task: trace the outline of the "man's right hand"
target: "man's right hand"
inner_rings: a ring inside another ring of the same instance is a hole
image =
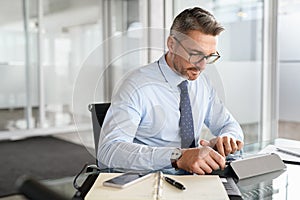
[[[182,149],[182,156],[177,162],[178,169],[179,168],[185,170],[191,173],[195,173],[201,175],[207,174],[212,172],[214,170],[220,169],[224,169],[225,167],[225,158],[222,156],[217,152],[211,148],[207,146],[206,146],[198,148]]]

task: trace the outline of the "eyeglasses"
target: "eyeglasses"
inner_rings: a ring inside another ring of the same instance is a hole
[[[188,53],[189,57],[188,61],[193,64],[197,64],[201,62],[201,61],[205,59],[206,60],[206,64],[211,64],[218,60],[220,57],[219,53],[218,52],[210,54],[210,55],[205,56],[204,54],[200,53],[190,53],[182,44],[175,36],[174,38],[184,50]]]

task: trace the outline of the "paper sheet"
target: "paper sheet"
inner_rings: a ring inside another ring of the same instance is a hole
[[[300,165],[300,150],[300,149],[294,148],[282,147],[273,145],[269,145],[267,146],[258,153],[264,154],[262,153],[275,153],[280,156],[281,159],[285,161],[290,161],[299,162]],[[299,156],[290,155],[289,153],[283,153],[283,152],[278,150],[277,148],[284,150],[287,150],[289,152],[294,152],[294,153],[299,155]]]

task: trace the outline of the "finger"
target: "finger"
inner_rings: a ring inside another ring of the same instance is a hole
[[[236,141],[238,149],[239,150],[241,150],[243,148],[244,144],[242,141],[238,140]]]
[[[191,172],[189,173],[195,173],[199,175],[205,175],[205,173],[199,166],[197,169],[189,171]]]
[[[210,142],[209,144],[209,141],[202,139],[200,141],[200,145],[205,146],[209,146]]]
[[[225,167],[225,158],[217,152],[215,151],[211,151],[210,154],[211,157],[216,163],[218,165],[220,169],[224,169]]]
[[[217,151],[223,156],[225,156],[223,142],[222,143],[222,138],[218,137],[217,141],[215,146],[216,146]]]
[[[188,172],[193,173],[194,173],[198,174],[203,175],[205,174],[205,170],[204,172],[199,165],[200,162],[203,162],[203,160],[199,160],[201,161],[196,162],[192,165],[190,167],[190,171]]]
[[[204,171],[206,174],[210,174],[212,171],[212,169],[205,161],[200,163],[199,164],[200,169]]]
[[[224,152],[226,156],[232,151],[231,145],[230,142],[230,138],[225,136],[226,137],[223,137]]]
[[[210,167],[214,170],[220,169],[220,167],[213,158],[209,157],[207,157],[206,162]]]
[[[229,153],[235,153],[237,151],[238,147],[236,142],[232,137],[230,140],[231,148],[231,152]]]

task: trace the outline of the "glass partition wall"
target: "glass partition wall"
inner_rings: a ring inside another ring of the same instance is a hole
[[[126,55],[121,56],[113,61],[105,72],[105,79],[96,95],[96,99],[89,99],[82,104],[82,109],[74,114],[73,101],[73,91],[85,60],[98,48],[103,48],[103,43],[109,40],[109,44],[99,57],[104,60],[136,44],[143,43],[147,46],[147,41],[141,41],[138,34],[133,31],[148,26],[148,11],[149,1],[145,0],[89,0],[85,1],[77,0],[20,0],[13,3],[5,0],[0,2],[1,6],[0,42],[0,59],[3,83],[1,87],[0,108],[1,123],[0,128],[0,139],[13,139],[36,135],[50,134],[83,131],[89,131],[90,136],[92,127],[87,105],[93,101],[108,101],[114,86],[121,76],[130,69],[147,63],[149,55],[146,49]],[[126,39],[120,44],[116,39],[120,35],[125,35]],[[76,113],[76,125],[73,118]],[[101,71],[94,72],[100,75]]]
[[[89,0],[85,1],[73,0],[31,0],[9,1],[5,0],[0,2],[1,15],[0,33],[1,37],[0,48],[1,78],[4,84],[1,84],[0,113],[1,117],[0,132],[0,139],[9,139],[20,138],[34,135],[38,135],[67,132],[75,132],[77,127],[74,126],[72,106],[72,93],[75,80],[83,60],[90,52],[102,39],[102,26],[100,4],[98,0]],[[88,116],[82,116],[80,126],[89,129],[90,120]]]
[[[48,1],[43,1],[44,12],[43,21],[43,36],[42,41],[43,45],[41,50],[43,54],[42,65],[43,65],[44,97],[45,101],[43,105],[45,110],[45,121],[42,127],[69,127],[71,131],[76,130],[73,128],[74,122],[73,118],[72,97],[73,87],[80,69],[82,61],[87,57],[90,52],[102,39],[102,20],[100,16],[101,11],[99,1],[95,0],[81,1],[62,1],[50,0]],[[90,122],[88,116],[81,116],[81,123],[78,128],[83,127]]]
[[[299,104],[300,100],[300,54],[298,50],[300,43],[299,37],[300,31],[300,21],[298,20],[300,16],[299,10],[300,8],[300,2],[291,0],[285,0],[279,1],[278,22],[278,43],[279,77],[279,126],[279,136],[282,137],[291,139],[300,140],[300,136],[299,132],[300,126],[300,108]]]
[[[23,2],[22,0],[12,1],[1,1],[0,4],[1,15],[0,20],[0,72],[1,79],[0,100],[0,113],[1,117],[0,128],[1,131],[13,131],[17,129],[25,129],[34,126],[36,114],[36,111],[31,112],[31,105],[27,104],[27,100],[28,86],[36,84],[36,79],[31,79],[31,82],[27,77],[30,71],[34,71],[34,67],[31,63],[32,61],[28,60],[28,65],[26,65],[26,52],[29,53],[30,47],[29,40],[34,44],[34,35],[26,34],[24,33],[33,25],[29,20],[26,27],[24,25],[24,19],[31,14],[24,11]],[[36,96],[32,96],[32,100],[36,105]],[[33,86],[30,91],[37,90]]]
[[[1,87],[0,106],[1,110],[0,139],[25,136],[69,132],[87,132],[88,137],[92,137],[91,131],[92,127],[90,115],[86,106],[93,101],[103,102],[109,100],[113,89],[123,75],[132,69],[158,59],[166,49],[166,38],[173,18],[186,7],[201,6],[211,11],[226,29],[219,38],[219,51],[221,55],[221,59],[214,67],[222,86],[219,94],[230,111],[240,123],[245,133],[245,143],[257,142],[263,133],[262,125],[263,121],[263,96],[264,92],[263,72],[264,22],[264,10],[265,2],[261,0],[214,1],[146,0],[53,0],[13,1],[4,0],[0,2],[1,15],[0,34],[0,70],[4,71],[0,75],[4,83]],[[99,79],[92,87],[96,89],[93,98],[83,95],[76,97],[79,103],[80,109],[74,111],[74,91],[86,63],[94,65],[102,63],[105,70],[96,67],[90,76],[82,80],[87,88],[92,78]],[[202,137],[210,137],[209,132],[204,128]],[[89,63],[91,58],[97,51],[101,52],[95,56],[95,60]],[[140,49],[131,51],[134,47]],[[103,77],[99,76],[103,71]]]

